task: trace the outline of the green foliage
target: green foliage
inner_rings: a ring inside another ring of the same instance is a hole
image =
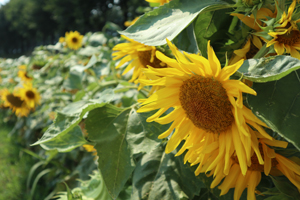
[[[173,0],[173,1],[145,14],[133,25],[129,27],[124,31],[119,31],[119,33],[124,35],[139,42],[152,46],[157,46],[166,44],[166,37],[168,40],[172,40],[180,33],[201,13],[230,7],[230,5],[224,1],[220,0],[205,0],[207,1],[199,0],[192,0],[188,1],[182,0]]]
[[[144,155],[136,165],[136,167],[134,171],[132,180],[133,184],[133,188],[132,199],[150,199],[148,200],[156,199],[172,199],[176,200],[191,199],[196,195],[198,195],[201,189],[206,186],[200,180],[196,178],[193,172],[189,167],[183,163],[183,156],[175,157],[176,152],[173,152],[167,155],[164,151],[165,145],[161,145],[149,153]]]
[[[67,184],[65,184],[67,189],[67,192],[60,192],[60,194],[56,196],[56,197],[60,198],[58,200],[104,200],[109,200],[111,199],[106,189],[101,175],[98,171],[94,171],[90,176],[90,180],[86,181],[81,181],[80,187],[74,188],[71,192]]]
[[[135,107],[123,109],[115,107],[109,104],[90,112],[86,120],[86,128],[90,140],[95,143],[95,147],[97,150],[98,155],[108,155],[104,157],[99,156],[98,165],[109,192],[114,199],[116,199],[118,195],[131,175],[132,171],[134,170],[135,164],[133,157],[133,155],[141,153],[148,153],[154,148],[158,146],[159,142],[157,138],[159,131],[163,130],[161,125],[153,123],[146,123],[146,118],[145,114],[138,114]]]
[[[299,70],[293,72],[281,79],[277,81],[273,81],[265,83],[253,83],[253,89],[257,92],[257,96],[248,95],[248,103],[254,114],[262,120],[271,128],[279,134],[284,138],[293,144],[300,150],[300,137],[298,133],[300,129],[299,120],[300,104],[299,100],[299,96],[300,90],[298,86],[300,81],[298,73],[299,73]]]
[[[236,74],[246,79],[250,80],[254,82],[264,82],[275,81],[280,79],[294,71],[300,68],[300,60],[289,56],[271,56],[273,57],[269,57],[257,59],[247,59],[239,69]]]

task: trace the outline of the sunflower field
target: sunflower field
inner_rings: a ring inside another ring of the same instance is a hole
[[[29,155],[32,163],[26,177],[26,192],[20,198],[32,200],[48,199],[69,200],[195,200],[217,199],[230,200],[246,199],[289,200],[300,199],[300,15],[300,0],[146,0],[151,7],[148,11],[125,24],[127,28],[123,30],[113,23],[107,23],[103,32],[90,32],[84,35],[75,30],[66,32],[56,44],[36,47],[30,56],[22,56],[16,59],[0,58],[0,94],[1,124],[13,124],[9,137],[13,136],[23,147],[19,154],[20,160]]]

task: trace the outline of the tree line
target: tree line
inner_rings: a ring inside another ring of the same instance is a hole
[[[101,31],[107,21],[112,22],[124,29],[124,22],[130,20],[134,19],[135,16],[141,15],[148,4],[147,2],[139,0],[55,0],[11,0],[0,8],[0,36],[1,40],[0,47],[0,57],[14,57],[31,51],[35,46],[40,45],[53,44],[57,42],[60,36],[64,36],[66,31],[78,31],[82,34],[92,31]]]

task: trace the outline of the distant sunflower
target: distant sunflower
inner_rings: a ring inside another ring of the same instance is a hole
[[[64,43],[65,41],[65,37],[60,37],[59,39],[59,43]]]
[[[18,72],[18,77],[22,79],[21,80],[25,82],[29,82],[32,81],[33,78],[29,76],[26,70],[20,69]]]
[[[93,145],[86,144],[82,146],[84,147],[83,148],[88,152],[92,152],[93,157],[94,156],[97,156],[97,151],[94,147]]]
[[[27,105],[25,101],[21,99],[21,97],[15,94],[10,92],[6,89],[2,89],[0,92],[1,99],[4,101],[4,104],[2,104],[6,107],[8,107],[18,116],[28,116],[30,109]]]
[[[160,5],[165,5],[163,4],[168,3],[172,0],[146,0],[147,2],[152,3],[160,3]]]
[[[155,53],[159,59],[171,68],[160,69],[150,67],[144,70],[146,76],[156,76],[156,80],[139,80],[146,85],[158,86],[162,87],[142,103],[138,112],[147,112],[159,109],[156,113],[147,119],[148,122],[155,121],[161,124],[171,124],[168,130],[158,136],[160,139],[168,137],[171,134],[166,147],[166,153],[172,152],[184,139],[185,143],[177,154],[179,155],[188,149],[185,159],[194,164],[201,163],[195,173],[200,170],[204,161],[200,159],[202,153],[207,157],[216,149],[220,147],[218,154],[208,169],[208,171],[216,166],[220,160],[225,159],[224,171],[228,173],[230,157],[236,151],[243,175],[247,170],[247,165],[251,163],[251,147],[252,143],[251,138],[250,125],[261,133],[266,138],[272,139],[264,130],[260,125],[265,126],[251,111],[243,105],[243,98],[242,93],[246,93],[256,95],[255,91],[247,86],[239,80],[230,80],[229,78],[242,65],[243,59],[234,64],[221,69],[220,63],[209,43],[207,44],[208,54],[208,59],[198,55],[185,53],[183,55],[170,41],[166,41],[176,58],[172,59],[159,52]],[[175,109],[165,116],[159,117],[170,108]]]
[[[26,71],[27,67],[26,65],[19,65],[18,68],[19,70]]]
[[[127,73],[132,69],[133,69],[133,73],[132,78],[128,81],[130,82],[139,83],[139,81],[138,80],[142,78],[146,78],[142,70],[147,67],[150,66],[154,68],[165,68],[166,64],[157,59],[156,54],[155,56],[156,48],[153,46],[148,46],[141,43],[135,41],[123,35],[120,36],[130,42],[118,44],[113,48],[113,51],[115,51],[112,55],[113,57],[114,55],[113,60],[117,60],[121,58],[122,58],[120,62],[116,67],[116,69],[120,68],[123,65],[128,62],[130,62],[129,64],[124,71],[122,75],[126,74]],[[144,86],[141,83],[139,89]]]
[[[82,43],[83,35],[79,35],[81,34],[77,31],[69,31],[71,32],[66,32],[65,35],[65,39],[67,46],[71,49],[75,50],[79,49],[82,45]]]
[[[137,17],[131,21],[127,21],[123,24],[127,27],[133,25],[139,18],[140,17]]]
[[[36,105],[40,103],[40,101],[41,97],[40,97],[39,93],[36,88],[33,88],[31,83],[25,83],[27,84],[23,84],[23,88],[18,88],[16,91],[20,96],[21,99],[25,101],[28,106],[32,109],[36,107]]]

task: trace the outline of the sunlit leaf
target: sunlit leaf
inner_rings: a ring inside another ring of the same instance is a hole
[[[275,56],[257,59],[251,59],[245,60],[241,67],[238,69],[237,74],[241,76],[246,79],[250,80],[254,82],[265,82],[278,80],[289,74],[294,71],[300,68],[300,61],[299,59],[288,56],[278,55],[280,56]]]
[[[152,46],[157,46],[161,45],[166,44],[166,38],[172,40],[183,30],[202,12],[214,10],[219,9],[223,9],[231,6],[225,1],[219,0],[173,0],[169,3],[165,4],[152,11],[148,12],[139,18],[133,25],[129,27],[124,31],[120,31],[119,33],[124,35],[139,42]]]

